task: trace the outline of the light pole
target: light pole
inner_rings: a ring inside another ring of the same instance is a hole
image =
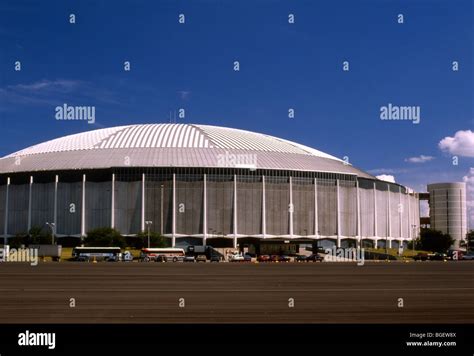
[[[152,225],[152,221],[145,221],[145,223],[147,227],[148,244],[148,248],[150,248],[150,226]]]
[[[413,233],[412,240],[412,249],[414,253],[415,250],[415,243],[416,233],[416,229],[417,225],[416,224],[412,224]]]
[[[163,190],[164,186],[162,183],[160,187],[161,189],[161,201],[160,218],[160,233],[162,237],[163,235]]]
[[[55,223],[52,223],[46,222],[46,225],[51,228],[52,236],[52,245],[54,245],[54,241],[55,229]]]

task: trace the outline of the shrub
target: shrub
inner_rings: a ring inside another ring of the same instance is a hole
[[[154,232],[150,232],[150,247],[168,247],[169,245],[167,239],[162,236],[158,233]],[[146,231],[142,231],[135,237],[134,238],[134,244],[129,246],[139,249],[143,248],[144,247],[148,247],[148,234]]]
[[[122,248],[126,246],[125,238],[121,235],[119,231],[108,227],[99,228],[90,230],[84,240],[84,244],[87,246],[96,247],[120,247]]]

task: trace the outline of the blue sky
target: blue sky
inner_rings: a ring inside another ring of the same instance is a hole
[[[392,174],[397,181],[421,191],[428,182],[465,180],[474,183],[474,133],[473,98],[473,1],[456,0],[358,1],[228,1],[224,0],[164,1],[50,1],[2,0],[0,4],[0,121],[0,156],[40,142],[67,134],[123,124],[169,122],[169,111],[185,108],[187,117],[179,122],[221,125],[262,132],[303,143],[339,157],[348,156],[351,163],[374,174]],[[97,123],[55,121],[55,107],[65,103],[72,105],[95,105]],[[389,103],[402,106],[420,106],[422,122],[380,120],[380,107]],[[123,71],[123,62],[131,61],[131,72]],[[288,108],[295,108],[296,118],[288,118]],[[178,24],[179,13],[185,14],[186,24]],[[21,60],[22,71],[14,71],[14,63]],[[76,14],[76,24],[69,24],[69,14]],[[349,72],[342,71],[342,63],[349,60]],[[452,71],[452,61],[459,61],[459,71]],[[288,24],[289,13],[295,14],[295,24]],[[233,63],[240,61],[240,72],[233,71]],[[460,157],[458,166],[452,164],[452,155]],[[403,25],[396,22],[400,13],[405,17]],[[439,144],[446,136],[445,144],[441,150]]]

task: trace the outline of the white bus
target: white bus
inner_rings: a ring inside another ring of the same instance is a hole
[[[154,261],[159,262],[169,262],[167,261],[176,262],[183,262],[185,255],[185,251],[181,248],[142,248],[140,256],[140,260],[144,262]]]
[[[120,261],[122,258],[121,247],[75,247],[72,252],[73,258],[77,261],[84,261],[88,262],[93,260],[98,261]]]

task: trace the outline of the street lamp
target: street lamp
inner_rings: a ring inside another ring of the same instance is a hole
[[[145,221],[145,223],[147,227],[148,243],[148,248],[150,248],[150,226],[152,225],[152,221]]]
[[[46,222],[46,224],[50,229],[51,227],[52,237],[52,245],[54,245],[55,228],[55,223],[52,223]]]
[[[414,253],[415,250],[415,245],[416,229],[417,225],[416,224],[412,224],[413,233],[412,238],[412,249]]]

